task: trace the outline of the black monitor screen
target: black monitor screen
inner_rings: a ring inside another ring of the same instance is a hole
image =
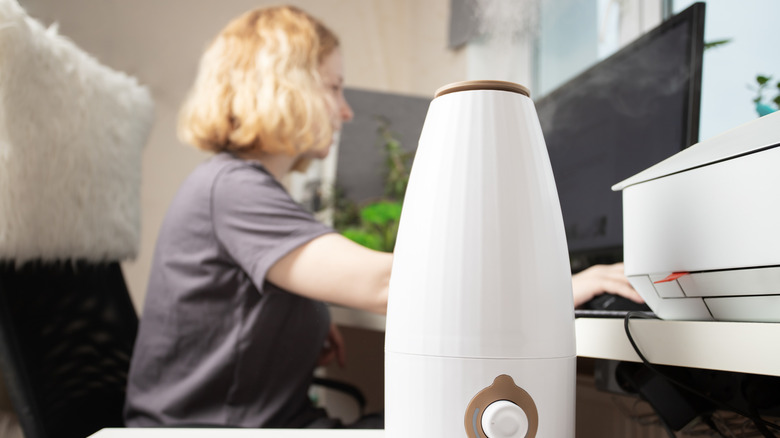
[[[611,191],[611,186],[631,176],[697,142],[703,41],[704,3],[697,3],[662,24],[611,56],[595,65],[538,101],[536,105],[549,153],[559,195],[573,269],[578,270],[592,264],[622,260],[622,193]]]

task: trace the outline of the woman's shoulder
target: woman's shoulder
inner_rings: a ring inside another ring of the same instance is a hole
[[[200,186],[200,190],[204,192],[203,182],[207,181],[208,189],[208,197],[213,206],[219,209],[225,209],[246,208],[252,205],[267,208],[273,207],[283,210],[297,210],[302,208],[298,203],[294,201],[285,187],[258,161],[239,158],[230,154],[220,153],[203,163],[197,171],[200,175],[194,177],[201,182],[194,184]]]
[[[255,195],[266,195],[284,190],[262,166],[259,162],[250,162],[233,156],[227,153],[219,153],[197,165],[185,179],[180,186],[172,201],[171,208],[182,209],[196,209],[203,208],[204,203],[211,204],[215,197],[227,199],[244,198],[250,192],[255,194],[252,198],[257,199]]]

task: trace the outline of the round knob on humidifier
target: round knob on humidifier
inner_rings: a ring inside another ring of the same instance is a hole
[[[525,437],[529,426],[528,417],[520,406],[508,400],[500,400],[490,404],[485,410],[482,416],[482,427],[483,431],[488,438],[521,438]]]

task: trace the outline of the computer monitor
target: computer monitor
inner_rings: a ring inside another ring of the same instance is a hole
[[[535,102],[547,145],[559,195],[573,270],[577,271],[594,264],[621,261],[623,236],[621,193],[611,192],[611,186],[697,142],[698,134],[705,5],[698,3],[672,17],[624,48],[593,66],[542,98]]]

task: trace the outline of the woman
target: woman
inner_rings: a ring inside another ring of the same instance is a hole
[[[174,198],[159,233],[145,305],[131,366],[125,415],[127,426],[194,425],[224,425],[244,427],[304,427],[320,423],[324,414],[310,405],[307,394],[315,367],[338,355],[343,360],[339,336],[331,326],[325,301],[379,313],[385,312],[392,255],[369,250],[352,242],[316,221],[293,201],[279,183],[290,170],[304,167],[309,160],[326,157],[335,131],[353,115],[343,96],[343,77],[338,38],[320,22],[297,8],[280,7],[250,11],[228,24],[205,51],[193,89],[180,114],[180,136],[189,143],[217,154],[193,172]],[[323,353],[326,343],[333,347]]]
[[[330,321],[324,301],[383,314],[386,309],[392,254],[370,250],[352,242],[317,221],[292,200],[279,182],[290,172],[327,155],[334,134],[353,114],[343,95],[342,59],[337,37],[319,21],[293,6],[253,10],[232,21],[213,41],[202,57],[196,82],[180,113],[180,138],[198,148],[214,152],[215,156],[195,169],[174,198],[159,233],[144,309],[130,370],[125,414],[127,426],[334,427],[338,425],[312,406],[307,396],[314,368],[336,358],[343,363],[342,341]],[[581,296],[595,295],[599,281],[585,282]]]

